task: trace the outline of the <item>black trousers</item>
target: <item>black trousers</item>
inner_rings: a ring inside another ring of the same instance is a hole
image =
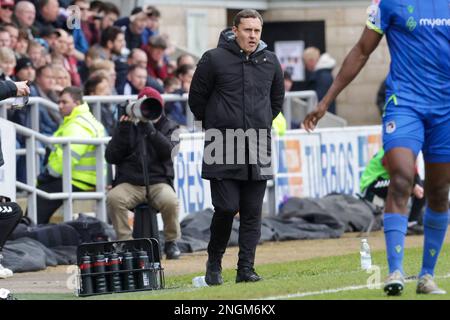
[[[15,228],[19,222],[22,216],[22,210],[18,204],[13,202],[5,202],[0,204],[0,254],[6,241],[11,233]]]
[[[372,184],[368,186],[364,194],[364,198],[371,202],[372,202],[375,195],[385,200],[386,200],[388,192],[389,180],[382,179],[380,178],[372,183]],[[409,222],[417,222],[422,224],[423,220],[423,210],[422,210],[426,203],[425,197],[420,199],[413,195],[411,195],[412,199],[412,204],[408,218]]]
[[[255,257],[256,247],[260,239],[261,233],[261,223],[262,205],[267,181],[214,180],[210,180],[212,203],[215,211],[212,220],[210,228],[211,233],[208,248],[208,262],[212,270],[220,268],[222,256],[225,252],[230,236],[232,230],[233,218],[239,212],[240,219],[239,236],[239,250],[238,269],[246,267],[253,268]]]
[[[48,223],[51,217],[58,208],[63,204],[63,200],[48,200],[44,198],[37,196],[37,224],[44,224]],[[38,186],[38,188],[49,193],[62,192],[63,189],[62,184],[62,179],[53,179],[53,180],[42,183]],[[84,191],[72,185],[72,190],[76,192]]]

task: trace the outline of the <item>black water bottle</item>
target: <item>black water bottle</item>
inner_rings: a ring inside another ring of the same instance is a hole
[[[105,256],[102,254],[97,254],[94,259],[94,272],[99,274],[95,276],[95,292],[98,293],[105,293],[108,291],[105,273],[105,267],[106,263]]]
[[[138,275],[137,288],[140,289],[149,289],[151,288],[150,281],[150,274],[149,270],[138,271]],[[142,250],[141,250],[137,252],[137,268],[140,269],[148,269],[149,267],[149,258],[146,251]]]
[[[135,290],[136,286],[135,285],[134,272],[131,271],[134,269],[133,260],[134,262],[133,254],[130,252],[124,252],[122,258],[122,270],[131,270],[128,272],[123,273],[123,284],[124,290],[130,291]]]
[[[122,291],[122,286],[121,282],[120,275],[118,272],[116,273],[115,271],[119,271],[120,269],[120,264],[119,255],[116,253],[111,253],[109,256],[108,267],[108,271],[114,272],[114,273],[109,274],[109,290],[112,292],[118,292]]]
[[[92,277],[90,274],[92,273],[92,261],[90,256],[86,254],[86,255],[82,256],[81,258],[81,262],[79,266],[81,274],[81,294],[94,294]]]

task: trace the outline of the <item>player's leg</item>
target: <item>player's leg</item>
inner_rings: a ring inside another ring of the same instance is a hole
[[[434,271],[445,236],[448,224],[448,199],[450,180],[450,136],[448,132],[450,117],[450,106],[442,106],[430,109],[427,119],[427,125],[425,133],[425,142],[423,148],[423,152],[425,164],[425,196],[428,202],[424,217],[424,244],[423,263],[419,279],[417,290],[418,293],[443,293],[433,281]]]
[[[404,282],[403,278],[404,274],[403,267],[404,247],[404,243],[408,225],[408,215],[407,204],[413,187],[415,171],[415,155],[410,149],[404,148],[393,148],[386,153],[387,160],[390,177],[391,177],[386,200],[384,219],[384,229],[386,245],[387,257],[389,268],[389,276],[385,284],[384,290],[389,295],[396,295],[401,294],[404,286]]]
[[[4,202],[0,204],[0,278],[4,278],[9,277],[13,275],[12,271],[2,266],[2,249],[6,241],[11,233],[15,228],[19,222],[22,216],[22,211],[19,205],[13,202]]]
[[[449,219],[448,212],[448,200],[450,180],[450,163],[425,163],[425,170],[426,174],[425,183],[425,192],[428,203],[425,211],[424,220],[424,243],[422,267],[419,277],[419,281],[417,289],[417,293],[442,294],[446,292],[437,287],[433,280],[435,267],[445,238]]]

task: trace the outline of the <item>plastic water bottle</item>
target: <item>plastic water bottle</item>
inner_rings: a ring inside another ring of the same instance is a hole
[[[197,288],[202,287],[207,287],[208,285],[205,280],[205,276],[197,276],[192,279],[192,282],[193,286]]]
[[[367,270],[371,268],[372,264],[371,254],[370,251],[370,247],[368,243],[367,239],[363,238],[364,239],[361,239],[360,253],[361,261],[361,267],[363,270]]]

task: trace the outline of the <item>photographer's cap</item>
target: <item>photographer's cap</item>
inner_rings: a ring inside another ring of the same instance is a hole
[[[159,92],[155,89],[151,87],[145,87],[139,92],[138,96],[138,100],[139,99],[143,97],[151,98],[156,100],[160,103],[161,107],[164,107],[164,102],[162,97]]]

